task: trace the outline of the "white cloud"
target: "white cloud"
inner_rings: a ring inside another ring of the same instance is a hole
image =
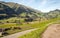
[[[23,3],[25,3],[25,1],[26,1],[27,4],[30,4],[33,3],[35,0],[22,0]],[[27,3],[28,2],[28,3]]]
[[[35,0],[25,0],[29,3],[27,4],[32,4]]]
[[[47,5],[48,0],[42,0],[41,4],[43,7],[46,3]]]

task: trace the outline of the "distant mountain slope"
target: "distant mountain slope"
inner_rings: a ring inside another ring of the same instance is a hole
[[[26,15],[30,17],[31,16],[38,17],[40,13],[41,15],[42,12],[35,9],[33,9],[29,7],[19,4],[11,2],[1,2],[0,0],[0,14],[7,14],[9,16],[21,16],[21,14],[24,18],[24,13],[26,17]],[[5,16],[4,15],[4,17],[5,17]]]
[[[50,18],[48,19],[60,17],[60,10],[58,9],[51,11],[45,14],[44,14],[46,18]]]
[[[15,11],[14,10],[8,6],[7,6],[2,3],[0,3],[0,14],[11,14],[9,13],[13,14],[11,13]]]
[[[10,2],[6,2],[0,1],[0,19],[2,19],[12,17],[24,17],[22,18],[30,17],[35,19],[36,18],[41,18],[50,19],[55,18],[59,16],[60,16],[60,10],[57,9],[53,11],[47,12],[49,13],[44,13],[38,10],[34,9],[30,7],[25,6],[17,3]]]

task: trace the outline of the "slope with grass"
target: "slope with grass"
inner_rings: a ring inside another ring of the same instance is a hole
[[[37,26],[41,29],[35,30],[37,31],[32,31],[31,33],[24,35],[20,37],[17,38],[41,38],[41,35],[48,26],[47,24],[53,23],[59,21],[60,19],[60,18],[54,18],[56,19],[52,19],[41,23],[40,22],[38,26],[36,23],[36,27]]]

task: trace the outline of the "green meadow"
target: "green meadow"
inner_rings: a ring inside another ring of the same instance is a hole
[[[41,38],[41,34],[43,33],[50,23],[53,24],[51,23],[55,23],[60,20],[60,18],[57,18],[53,19],[46,21],[36,24],[32,25],[32,27],[35,27],[40,28],[27,34],[17,38]]]

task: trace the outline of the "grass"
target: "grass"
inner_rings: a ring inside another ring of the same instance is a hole
[[[35,28],[41,28],[36,31],[34,31],[30,34],[27,34],[26,37],[28,38],[27,35],[30,36],[32,35],[32,37],[33,38],[33,36],[34,36],[39,37],[37,36],[38,34],[38,33],[42,32],[44,28],[45,29],[46,28],[46,24],[48,24],[48,23],[56,21],[60,19],[60,18],[55,18],[57,19],[53,19],[45,21],[39,22],[39,21],[35,23],[33,21],[32,25],[31,23],[27,24],[27,23],[21,25],[21,24],[12,23],[8,23],[0,24],[0,28],[6,28],[18,26],[21,27],[21,30],[15,29],[17,30],[12,30],[14,29],[6,31],[10,34],[12,34],[26,30],[32,29]],[[13,20],[13,18],[9,19],[6,19],[9,21]],[[4,21],[5,23],[6,20],[0,20],[3,22]],[[36,33],[37,35],[35,35]],[[24,37],[23,35],[22,37]]]
[[[19,32],[30,29],[31,29],[33,28],[27,25],[29,24],[25,24],[21,25],[19,23],[19,25],[15,23],[7,23],[3,24],[0,24],[0,28],[8,28],[13,27],[11,28],[17,27],[17,26],[21,28],[20,30],[18,29],[14,30],[12,29],[5,32],[8,32],[9,34],[13,34]],[[26,25],[28,26],[25,26]]]
[[[47,27],[47,24],[58,21],[59,19],[60,21],[60,18],[56,18],[54,19],[53,19],[46,21],[36,24],[33,24],[32,27],[35,27],[40,28],[40,29],[33,31],[32,32],[27,34],[17,38],[41,38],[41,35]]]
[[[0,22],[6,23],[7,21],[11,23],[15,22],[17,20],[21,22],[24,22],[24,18],[12,17],[8,19],[6,19],[0,20]]]
[[[4,24],[0,24],[0,28],[7,28],[15,26],[18,26],[14,23],[6,23]]]

